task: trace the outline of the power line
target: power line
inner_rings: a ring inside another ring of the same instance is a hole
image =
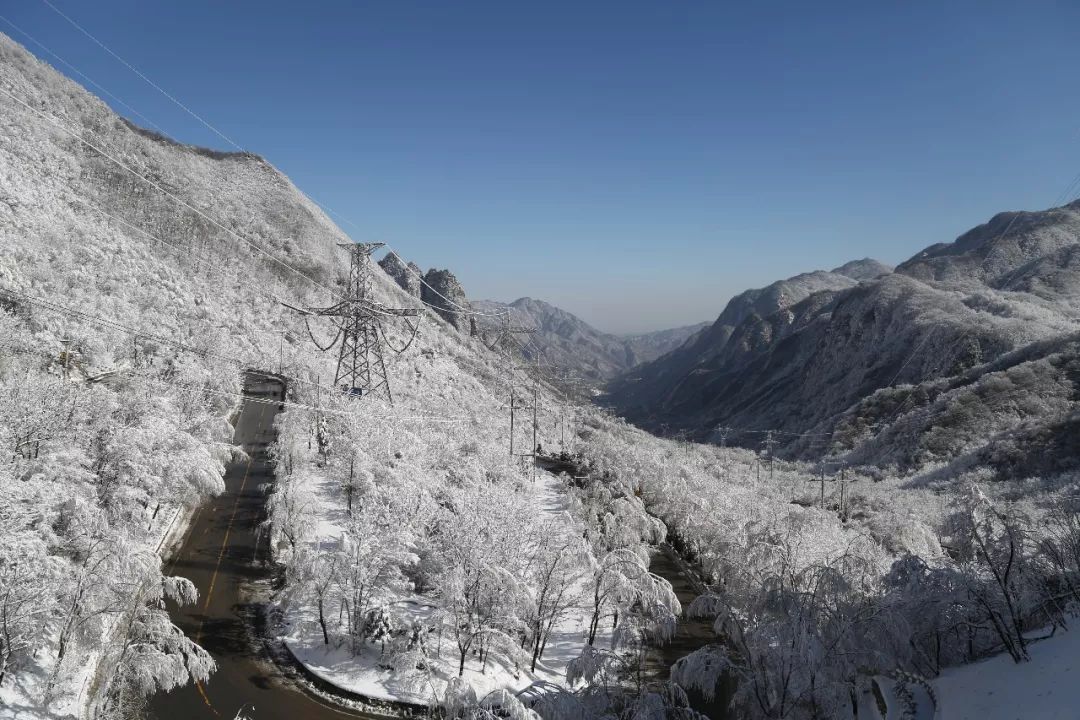
[[[57,8],[48,0],[42,2],[118,61],[167,98],[230,145],[242,152],[247,152],[242,147],[175,97],[170,94],[74,20]],[[272,260],[334,295],[334,291],[270,255],[254,244],[209,218],[202,213],[93,145],[62,127],[67,132],[166,194],[179,203],[201,215],[209,221],[266,255]],[[483,317],[500,317],[511,312],[486,313],[467,308],[447,297],[434,288],[420,275],[414,271],[392,247],[387,246],[389,252],[399,260],[407,272],[413,275],[426,287],[462,314]],[[109,92],[9,21],[1,16],[4,20],[84,77],[111,97],[130,109],[155,127],[154,123]],[[832,435],[827,433],[793,433],[785,431],[756,430],[731,428],[742,433],[776,433],[793,437],[826,437]],[[891,385],[929,339],[929,333],[913,351],[894,376]],[[313,203],[356,228],[361,229],[348,218],[309,197]],[[998,240],[1009,232],[1022,213],[1018,211],[999,235]],[[1072,187],[1080,182],[1080,174],[1067,186],[1061,197],[1068,197]],[[423,304],[436,309],[449,309],[439,307],[421,300]],[[36,110],[9,94],[14,99],[29,109]],[[961,339],[970,334],[970,329]]]
[[[247,364],[237,358],[197,348],[182,342],[156,334],[135,329],[121,323],[89,313],[77,310],[37,297],[8,288],[0,287],[0,293],[19,300],[56,312],[99,324],[137,336],[158,341],[198,355],[220,359],[233,363]]]
[[[348,243],[338,245],[350,252],[350,269],[348,297],[345,301],[326,308],[295,308],[306,314],[332,318],[339,330],[341,348],[335,374],[334,387],[343,389],[352,394],[364,395],[381,392],[389,402],[393,402],[389,378],[386,370],[380,337],[386,341],[385,331],[374,312],[403,318],[417,316],[420,311],[413,308],[388,308],[371,299],[370,255],[382,243]],[[322,350],[329,350],[337,339],[324,349],[311,335],[314,343]],[[414,339],[419,328],[418,324],[412,328]],[[404,352],[412,339],[398,352]]]
[[[55,57],[61,62],[120,104],[127,108],[158,130],[164,133],[162,129],[135,109],[109,91],[35,38],[5,17],[0,14],[0,18]],[[196,252],[188,248],[181,248],[174,243],[153,235],[124,219],[111,214],[94,204],[76,197],[75,201],[83,204],[98,212],[139,232],[157,242],[171,246],[179,252],[184,252],[189,256],[210,262],[211,258],[205,255],[200,255]],[[74,136],[130,173],[150,184],[171,198],[198,213],[198,210],[185,203],[131,168],[126,166],[107,153],[57,123],[53,123],[63,130]],[[273,297],[277,302],[281,302],[280,298],[265,290],[240,281],[238,276],[237,282],[253,289],[258,293]],[[264,251],[253,243],[243,238],[238,238],[266,255],[276,262],[281,262]],[[311,282],[333,294],[332,290],[301,274]],[[34,109],[10,94],[8,95],[30,109]],[[108,147],[107,143],[98,138],[100,145]],[[210,222],[214,221],[206,216],[199,213]],[[215,222],[218,226],[229,232],[228,229]],[[47,116],[39,112],[44,117],[48,120]]]
[[[126,171],[147,183],[164,194],[178,204],[194,212],[209,222],[262,254],[267,258],[326,292],[336,299],[345,299],[334,290],[322,284],[288,264],[278,259],[255,243],[241,236],[159,185],[79,135],[63,126],[56,118],[36,109],[1,87],[0,91],[17,102],[45,119],[75,139],[83,143],[110,160]],[[393,316],[376,308],[374,312],[388,316]]]
[[[162,88],[131,63],[117,53],[72,18],[60,10],[48,0],[41,1],[124,66],[231,146],[241,152],[247,152],[244,148],[234,141],[215,126],[196,113],[189,107]],[[388,252],[398,258],[408,273],[412,274],[426,287],[463,314],[490,317],[500,316],[505,313],[483,313],[463,306],[448,298],[429,285],[418,273],[414,272],[395,250],[387,244]],[[357,229],[361,229],[348,218],[329,207],[318,202],[309,196],[310,200],[324,210],[338,217]],[[1067,197],[1070,188],[1074,185],[1080,184],[1080,174],[1078,174],[1055,203],[1059,203],[1063,197]],[[1016,213],[1001,235],[1007,233],[1021,213]],[[421,300],[426,306],[437,307]]]
[[[350,417],[355,417],[357,413],[347,410],[329,408],[290,401],[258,398],[245,394],[210,388],[194,383],[186,383],[158,378],[144,378],[149,382],[157,384],[196,390],[212,394],[238,398],[243,400],[262,404],[282,406],[290,409],[305,410],[325,414],[332,414]],[[378,415],[364,414],[365,418],[376,420],[391,420],[403,422],[440,422],[449,424],[476,421],[477,417],[473,415],[447,416],[425,415],[402,416],[392,415]]]
[[[0,287],[0,293],[55,313],[67,315],[74,318],[97,324],[138,337],[154,340],[203,357],[219,359],[244,369],[250,368],[252,363],[236,357],[201,349],[171,338],[133,328],[117,321],[75,309],[12,289]],[[289,381],[301,384],[313,386],[318,384],[291,376],[286,376]]]
[[[40,47],[74,72],[99,89],[105,94],[163,134],[164,130],[147,117],[121,99],[66,60],[46,45],[4,16],[0,14],[0,19]],[[189,248],[182,248],[176,244],[156,236],[126,220],[108,212],[99,206],[78,197],[72,197],[73,200],[82,204],[115,221],[119,222],[157,242],[174,248],[178,253],[182,252],[188,257],[192,257],[209,263],[212,259],[209,255],[201,255]],[[265,290],[241,281],[238,274],[236,281],[241,284],[280,302],[280,298]],[[99,139],[102,145],[109,146]]]
[[[276,258],[258,245],[226,227],[80,135],[68,129],[54,118],[38,110],[1,87],[0,91],[24,107],[50,122],[64,132],[164,194],[179,205],[188,209],[283,267],[334,296],[335,292],[286,263]],[[248,364],[236,358],[201,350],[162,336],[133,329],[116,322],[13,291],[4,291],[25,301],[55,312],[64,313],[138,336],[152,339],[207,357],[216,357],[244,367]],[[241,147],[176,99],[49,2],[43,2],[125,66],[227,142],[242,152]],[[13,27],[105,93],[157,129],[161,128],[24,31],[3,17]],[[441,293],[418,275],[420,282],[441,298],[464,314],[488,317],[498,317],[509,314],[509,310],[496,313],[485,313],[466,308]],[[103,214],[162,243],[178,249],[176,245],[156,237],[148,232],[89,203],[84,203]],[[398,254],[391,250],[411,274],[417,275]],[[424,304],[437,309],[446,309],[425,302]],[[197,257],[197,253],[188,253]]]
[[[58,9],[48,0],[41,1],[115,59],[188,114],[235,149],[243,153],[248,151],[157,84],[132,64],[126,60],[69,16]],[[480,317],[499,317],[510,312],[486,313],[467,308],[447,297],[433,287],[420,275],[411,269],[408,265],[394,249],[387,245],[388,252],[397,257],[408,273],[413,275],[427,288],[462,314]],[[309,200],[327,212],[340,218],[358,230],[362,230],[348,218],[308,196]],[[421,300],[422,303],[434,309],[448,309],[439,307]],[[124,103],[125,107],[131,107]]]
[[[189,203],[106,152],[77,133],[68,129],[54,117],[33,107],[4,88],[0,88],[0,92],[12,99],[27,109],[42,117],[61,130],[92,149],[161,192],[178,204],[190,210],[236,239],[244,243],[290,272],[320,288],[337,299],[342,299],[334,290],[322,284],[283,261],[275,257],[255,243],[243,237],[231,229],[210,217]]]
[[[136,330],[120,323],[59,305],[48,301],[5,288],[0,288],[0,293],[49,310],[111,327],[131,334],[156,340],[202,356],[220,359],[236,364],[255,372],[273,372],[250,367],[251,363],[229,356],[202,350],[168,338]],[[214,394],[233,396],[256,402],[263,402],[295,408],[314,410],[344,415],[356,415],[350,411],[328,409],[291,401],[263,400],[242,394],[209,388],[202,385],[158,378],[143,377],[146,381],[190,389],[196,389]],[[393,415],[364,415],[377,419],[412,421],[453,421],[476,420],[475,415],[444,416],[434,415],[399,416]],[[317,384],[285,375],[286,382],[313,385]],[[28,350],[16,350],[21,353],[47,355],[39,351]]]
[[[121,99],[66,60],[46,45],[4,16],[0,14],[0,20],[4,21],[18,32],[37,45],[65,66],[97,88],[120,105],[161,133],[165,134],[164,130],[147,117]]]
[[[109,47],[56,7],[48,0],[42,0],[42,2],[66,20],[83,34],[141,78],[184,110],[194,118],[205,125],[227,142],[243,151],[238,145],[222,133],[213,127],[182,103],[164,90],[127,61],[109,48]]]
[[[94,203],[75,197],[75,201],[91,209],[112,220],[122,224],[155,242],[171,247],[177,252],[210,264],[215,258],[207,254],[201,254],[189,248],[184,248],[173,242],[157,236],[125,219],[111,213]],[[269,290],[240,280],[238,272],[236,283],[271,299],[276,303],[282,303],[281,298]]]

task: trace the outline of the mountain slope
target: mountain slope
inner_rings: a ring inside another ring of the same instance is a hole
[[[0,33],[0,90],[0,136],[0,417],[0,441],[8,452],[0,474],[0,604],[32,594],[34,611],[11,627],[18,644],[0,648],[6,681],[0,687],[0,708],[29,718],[83,716],[90,702],[105,716],[120,682],[133,703],[143,694],[203,677],[214,663],[170,624],[160,594],[206,595],[213,589],[162,577],[167,567],[157,556],[169,526],[222,489],[224,466],[235,457],[229,420],[240,404],[241,370],[255,368],[288,376],[290,407],[281,415],[306,433],[313,427],[310,406],[336,402],[335,419],[361,417],[387,434],[382,453],[358,443],[356,453],[383,479],[398,447],[407,452],[413,497],[454,490],[476,477],[477,456],[492,459],[490,478],[512,465],[506,457],[503,361],[432,313],[425,313],[418,340],[402,353],[386,352],[395,405],[370,397],[354,401],[328,392],[337,353],[317,351],[302,316],[282,304],[328,306],[340,299],[349,259],[337,245],[350,240],[280,172],[259,156],[187,146],[129,124],[94,97]],[[422,307],[385,273],[372,272],[373,298],[395,307]],[[146,626],[153,636],[128,638],[140,645],[138,666],[112,642],[112,616],[130,633]],[[66,625],[65,607],[88,615],[69,640],[61,668],[56,636]],[[380,339],[402,348],[410,335],[392,318],[382,322]],[[325,344],[335,329],[321,318],[310,318],[310,334]],[[99,575],[87,576],[88,537],[102,557]],[[47,422],[28,450],[22,437],[38,416]],[[132,597],[132,588],[148,588],[145,606]],[[444,489],[446,475],[457,477],[458,485]],[[46,698],[42,691],[50,675],[55,682]],[[542,407],[552,405],[541,384]],[[204,692],[216,695],[213,675]],[[131,607],[131,620],[114,609]]]
[[[771,339],[774,330],[765,320],[782,311],[790,315],[790,309],[816,293],[826,293],[854,287],[862,278],[888,274],[890,268],[870,260],[852,262],[831,272],[821,271],[801,274],[758,289],[747,290],[731,299],[715,322],[698,333],[693,339],[669,354],[635,369],[614,381],[609,387],[609,401],[630,419],[649,424],[647,418],[650,412],[664,410],[665,424],[681,411],[667,409],[678,389],[686,386],[685,379],[690,374],[700,375],[705,367],[721,366],[726,362],[722,358],[733,336],[739,332],[734,344],[745,351]],[[739,351],[727,350],[728,356]]]
[[[792,677],[780,702],[814,717],[848,706],[868,667],[912,669],[912,655],[959,663],[997,646],[980,603],[980,574],[941,551],[947,523],[931,477],[862,482],[848,489],[847,506],[805,501],[813,467],[794,463],[757,483],[751,452],[698,445],[679,447],[583,407],[569,413],[540,382],[537,432],[545,447],[565,446],[588,471],[568,488],[559,480],[533,481],[508,452],[504,360],[435,313],[426,314],[416,344],[387,358],[397,404],[326,391],[335,356],[314,350],[305,322],[279,302],[326,304],[340,292],[345,236],[282,175],[258,157],[184,146],[133,127],[0,35],[0,86],[27,98],[28,108],[0,97],[0,285],[76,309],[82,316],[6,294],[0,304],[0,441],[9,453],[0,470],[0,603],[32,596],[34,612],[8,621],[0,715],[83,717],[80,698],[124,690],[125,711],[136,712],[139,693],[179,684],[208,663],[176,634],[163,609],[165,592],[193,599],[195,589],[163,574],[159,545],[170,520],[219,492],[222,464],[234,460],[226,419],[240,403],[239,368],[260,367],[288,375],[291,393],[277,420],[266,541],[283,588],[277,599],[293,637],[316,649],[334,649],[334,669],[349,675],[344,657],[369,659],[374,682],[433,688],[465,715],[488,689],[530,682],[520,660],[544,577],[606,578],[603,561],[633,568],[599,609],[588,592],[567,592],[580,604],[543,659],[543,680],[562,681],[589,617],[618,618],[629,631],[604,637],[605,652],[624,634],[636,668],[638,639],[674,625],[675,615],[643,559],[670,526],[706,580],[728,597],[750,657],[726,656],[742,678]],[[857,400],[835,421],[852,456],[876,457],[914,445],[948,461],[1052,470],[1076,452],[1076,349],[1057,331],[1073,320],[1057,306],[1073,297],[1069,245],[1048,248],[992,279],[1010,286],[960,292],[900,274],[861,283],[801,281],[737,323],[712,356],[720,367],[707,389],[739,399],[747,417]],[[264,720],[284,717],[276,692],[307,698],[256,673],[239,678]],[[917,583],[910,552],[958,578],[965,591],[936,596],[938,582]],[[175,201],[53,125],[50,116],[147,175]],[[419,303],[386,274],[374,273],[374,296],[396,307]],[[62,667],[56,646],[66,610],[85,614]],[[222,677],[210,676],[190,705],[213,710]],[[877,578],[906,582],[907,608],[878,593]],[[456,677],[455,644],[468,686],[455,696],[430,670]],[[220,552],[256,577],[266,574],[252,553]],[[244,643],[208,625],[205,639],[242,654]],[[632,703],[655,716],[671,714],[658,692]],[[526,717],[513,694],[484,709]],[[995,443],[980,445],[984,411],[995,414]],[[510,641],[485,643],[483,659],[467,649],[477,633]],[[585,692],[590,708],[614,694],[609,684]],[[1032,629],[1048,617],[1036,606],[1016,630]],[[850,633],[856,616],[881,623],[877,631]],[[877,271],[860,264],[837,274],[857,281]],[[749,701],[734,711],[748,717],[774,716]],[[429,655],[424,639],[446,635],[446,649]],[[383,330],[398,347],[408,338],[389,320]],[[901,377],[920,382],[866,394]],[[47,698],[40,687],[51,673],[60,679]],[[325,338],[332,328],[314,320],[311,334]],[[957,626],[983,629],[982,635],[956,637]],[[118,617],[121,644],[102,617]],[[134,646],[140,663],[124,665],[124,652]],[[210,504],[228,534],[225,509]],[[595,709],[608,718],[630,706]],[[948,613],[924,611],[944,599]],[[521,421],[519,444],[534,430]],[[208,603],[214,581],[198,592]]]
[[[609,434],[581,427],[600,415],[586,407],[571,411],[543,379],[530,383],[532,413],[508,424],[506,360],[467,333],[468,315],[446,306],[423,312],[415,337],[394,317],[380,317],[378,331],[395,400],[331,391],[337,352],[316,349],[336,334],[327,320],[287,308],[340,303],[348,257],[337,245],[350,240],[277,170],[256,155],[186,146],[136,127],[0,34],[0,87],[22,101],[0,94],[0,425],[0,572],[0,613],[6,618],[0,655],[0,716],[67,718],[140,716],[145,695],[171,691],[158,707],[229,713],[258,701],[260,719],[339,715],[322,701],[243,669],[242,612],[223,627],[205,609],[223,606],[221,584],[275,576],[276,594],[265,602],[294,642],[332,646],[357,663],[370,661],[378,691],[395,697],[424,670],[420,701],[496,692],[538,680],[563,684],[593,609],[581,584],[599,564],[589,537],[601,558],[617,545],[642,562],[662,534],[636,498],[587,514],[565,497],[570,490],[553,475],[538,483],[508,447],[578,448],[581,433],[598,440]],[[183,563],[164,562],[170,526],[178,537],[194,512],[224,532],[220,552],[195,561],[202,571],[185,580]],[[370,277],[373,298],[390,306],[422,308],[407,265],[387,263]],[[484,619],[483,636],[513,638],[513,643],[484,643],[484,655],[427,654],[426,636],[472,644],[476,625],[454,621],[463,611]],[[275,396],[241,397],[243,369],[284,376],[289,392],[274,414],[258,403]],[[242,406],[261,432],[250,448],[275,465],[266,478],[236,446],[230,423]],[[165,598],[198,604],[192,642],[169,614]],[[466,302],[450,272],[430,271],[426,280],[457,304]],[[554,581],[568,600],[540,617],[534,599]],[[227,464],[240,484],[234,502],[215,502]],[[642,604],[626,596],[607,603],[626,623]],[[245,544],[262,509],[266,555]],[[618,516],[607,528],[585,531],[583,519]],[[312,616],[324,600],[338,612]],[[274,704],[276,693],[291,693],[292,702]],[[518,665],[523,653],[534,652],[534,664]],[[357,680],[345,667],[337,682]],[[499,707],[518,701],[504,693]],[[596,636],[610,646],[610,630]],[[235,519],[245,532],[229,533]],[[392,656],[396,672],[382,670]]]
[[[594,382],[605,380],[636,365],[654,358],[681,344],[703,328],[705,324],[677,328],[622,338],[598,330],[571,313],[541,300],[524,297],[508,303],[485,300],[473,302],[472,306],[485,312],[509,309],[512,324],[533,329],[532,337],[542,349],[542,362],[556,365],[562,370]],[[528,357],[534,358],[532,351],[527,350]]]
[[[679,347],[710,326],[711,322],[702,322],[697,324],[623,337],[624,342],[630,347],[635,359],[635,365],[652,361]]]
[[[711,329],[693,344],[640,368],[613,383],[608,401],[629,419],[657,430],[662,425],[689,430],[707,438],[717,426],[730,426],[729,439],[756,447],[767,429],[783,431],[778,437],[795,452],[814,457],[833,450],[829,439],[839,418],[883,388],[904,383],[917,385],[955,376],[1031,343],[1071,331],[1080,317],[1074,261],[1080,236],[1080,205],[1075,204],[1042,212],[1002,214],[949,244],[934,245],[898,267],[894,273],[873,278],[852,269],[863,280],[837,281],[834,274],[802,286],[804,297],[788,304],[779,299],[789,281],[735,298]],[[894,456],[879,445],[877,453],[864,449],[859,461],[872,462]],[[817,442],[795,435],[814,432]],[[886,425],[897,418],[876,418]]]

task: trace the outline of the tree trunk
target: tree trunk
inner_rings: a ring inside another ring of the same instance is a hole
[[[318,601],[319,621],[324,639],[324,646],[329,644],[326,624],[324,614],[324,599],[320,596]]]

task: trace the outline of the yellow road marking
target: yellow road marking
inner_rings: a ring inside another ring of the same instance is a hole
[[[224,554],[242,495],[248,478],[252,460],[249,458],[241,485],[238,491],[232,512],[230,516],[211,580],[207,590],[203,610],[203,614],[207,611],[212,595],[220,568],[220,564]],[[200,628],[196,639],[196,643],[200,640],[205,617],[200,623]]]
[[[220,713],[213,707],[208,698],[200,681],[195,683],[197,689],[203,700],[207,706],[216,716],[220,716]]]
[[[200,620],[199,628],[195,640],[196,645],[200,642],[204,626],[206,613],[210,603],[223,556],[229,539],[242,494],[245,489],[251,466],[251,459],[249,458],[242,481],[226,530],[207,592],[203,608],[203,616]],[[200,695],[207,706],[216,716],[221,716],[210,702],[201,683],[196,682],[196,686]]]
[[[203,608],[203,614],[195,640],[196,644],[200,642],[204,626],[206,614],[210,603],[223,556],[226,549],[240,501],[248,479],[253,458],[249,456],[242,482],[237,494],[233,509],[228,522],[214,570],[207,590]],[[195,685],[204,702],[214,715],[220,717],[220,713],[212,705],[201,683],[196,681]],[[262,429],[262,415],[266,408],[259,408],[259,429]],[[192,527],[189,533],[194,530],[194,523],[198,516],[198,512],[192,522]],[[216,512],[217,507],[212,507],[212,512]],[[173,563],[174,568],[178,558]],[[204,534],[209,528],[204,529]]]

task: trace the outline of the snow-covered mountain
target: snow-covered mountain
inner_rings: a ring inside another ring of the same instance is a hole
[[[341,402],[334,431],[355,414],[387,434],[379,449],[357,445],[357,469],[386,483],[386,459],[408,453],[408,477],[448,498],[492,458],[488,482],[507,469],[510,474],[501,498],[531,508],[538,502],[513,490],[521,470],[507,457],[504,362],[434,311],[424,313],[416,342],[401,353],[386,351],[394,406],[372,397],[356,402],[327,395],[337,353],[317,351],[303,318],[288,306],[332,306],[344,293],[349,258],[337,245],[351,240],[283,174],[260,156],[189,146],[130,124],[95,97],[0,33],[0,397],[0,440],[7,454],[0,468],[0,598],[11,643],[0,640],[0,717],[10,708],[22,718],[83,716],[112,717],[119,697],[136,709],[143,696],[207,677],[215,662],[171,624],[162,597],[191,601],[197,590],[182,578],[171,578],[156,552],[195,509],[224,490],[223,473],[234,455],[230,419],[240,407],[243,368],[286,374],[292,408],[281,415],[307,436],[313,403]],[[373,269],[372,297],[392,307],[423,307],[387,274]],[[384,320],[378,341],[403,348],[411,336],[402,322]],[[310,318],[310,334],[323,343],[334,337],[334,328],[322,318]],[[541,413],[555,405],[541,383]],[[552,421],[546,413],[542,440],[550,445]],[[319,518],[304,516],[304,533],[319,527]],[[385,552],[401,551],[388,538],[379,536]],[[331,488],[312,471],[300,478]],[[442,485],[448,472],[455,477],[455,488]],[[287,492],[311,493],[305,485]]]
[[[851,445],[828,440],[838,426],[853,443],[851,427],[874,424],[873,438],[912,410],[913,399],[883,411],[884,397],[908,394],[886,387],[942,383],[948,378],[974,380],[1024,347],[1074,331],[1080,314],[1074,256],[1080,239],[1080,203],[1041,212],[1003,213],[951,243],[932,246],[888,273],[864,260],[829,273],[812,273],[734,298],[717,321],[693,343],[622,376],[611,384],[608,400],[629,419],[657,430],[664,425],[712,438],[718,425],[729,427],[728,440],[757,446],[765,429],[778,430],[777,439],[810,457],[839,452]],[[863,437],[858,458],[864,462],[896,459],[897,453],[926,460],[944,456],[890,443],[888,452]],[[932,427],[944,409],[924,420]],[[928,388],[918,392],[938,396]]]
[[[486,300],[473,302],[473,306],[485,312],[509,310],[512,324],[533,329],[532,337],[542,349],[542,362],[555,365],[569,373],[591,382],[600,382],[637,365],[660,356],[683,343],[691,336],[705,327],[707,323],[624,337],[602,332],[571,313],[544,301],[523,297],[509,303]],[[531,350],[527,350],[528,357],[535,357]]]
[[[763,318],[796,305],[814,293],[847,289],[856,285],[860,280],[877,278],[892,272],[889,267],[870,259],[850,262],[832,271],[818,271],[802,274],[773,283],[763,288],[747,290],[731,299],[717,320],[702,327],[691,342],[680,343],[669,355],[632,371],[616,381],[611,387],[612,397],[617,405],[624,410],[630,407],[629,402],[652,407],[661,404],[666,382],[689,372],[723,352],[730,338],[742,324],[752,317]]]
[[[395,400],[329,391],[337,355],[315,347],[335,336],[326,318],[303,317],[290,307],[336,305],[345,291],[348,237],[279,171],[259,156],[184,145],[126,122],[98,99],[0,34],[0,443],[6,454],[0,470],[0,718],[140,717],[146,696],[174,691],[199,708],[214,701],[230,717],[242,708],[221,698],[266,697],[264,678],[223,668],[242,653],[215,654],[208,632],[175,626],[164,599],[206,607],[224,583],[215,566],[198,586],[167,556],[170,540],[183,541],[185,523],[203,510],[231,526],[246,480],[250,457],[235,446],[230,419],[246,414],[268,422],[258,398],[243,400],[242,371],[251,368],[288,378],[287,403],[276,407],[274,451],[258,462],[274,466],[265,488],[267,547],[285,585],[269,603],[284,613],[297,656],[339,647],[334,681],[348,687],[375,669],[362,691],[370,697],[456,702],[530,685],[564,686],[567,667],[585,647],[580,628],[609,613],[650,633],[656,623],[673,623],[678,601],[646,571],[650,547],[663,537],[641,500],[616,490],[570,500],[567,484],[552,474],[539,481],[507,448],[537,445],[586,455],[585,437],[598,448],[627,430],[557,396],[547,381],[507,372],[505,357],[471,336],[464,292],[448,270],[431,270],[417,283],[418,266],[389,262],[372,271],[371,296],[387,305],[422,310],[415,337],[394,317],[381,317],[378,331]],[[635,575],[597,610],[583,584],[613,547],[633,560]],[[484,653],[421,657],[442,627],[466,649],[481,643]],[[507,404],[515,382],[528,386],[532,411],[510,426]],[[272,572],[224,543],[206,562],[250,559],[252,575]],[[336,609],[319,633],[314,588]],[[257,718],[310,717],[291,713],[261,700]],[[531,644],[482,642],[530,628]],[[547,610],[531,600],[543,591],[566,598]],[[481,607],[483,626],[454,620]],[[595,621],[597,638],[610,648],[612,632]],[[512,693],[498,701],[529,717]],[[392,654],[400,671],[388,677],[381,668]],[[375,644],[368,628],[392,629]],[[418,670],[432,673],[405,693]],[[397,642],[413,626],[418,642]],[[594,518],[619,518],[585,531]]]
[[[731,630],[678,663],[675,676],[688,689],[713,690],[724,667],[739,683],[723,689],[738,717],[846,717],[855,702],[861,718],[929,694],[927,677],[1007,648],[1015,658],[1056,659],[1031,639],[1037,627],[1064,628],[1080,592],[1075,474],[1061,473],[1078,460],[1080,349],[1075,253],[1080,206],[998,217],[951,245],[932,247],[893,273],[867,260],[739,296],[719,320],[646,369],[672,417],[705,427],[717,419],[826,434],[784,439],[793,453],[820,454],[823,436],[852,461],[927,467],[920,474],[858,467],[828,487],[816,464],[767,462],[746,449],[670,442],[557,396],[549,385],[506,374],[504,361],[460,322],[466,294],[447,271],[426,273],[438,291],[411,346],[401,325],[385,319],[379,337],[402,350],[386,357],[396,404],[327,390],[335,359],[313,347],[333,330],[317,317],[308,325],[283,303],[327,305],[342,293],[345,235],[283,175],[258,156],[186,146],[136,127],[0,34],[0,446],[7,452],[0,466],[0,718],[137,717],[143,696],[204,680],[192,704],[202,710],[231,678],[173,624],[163,600],[210,603],[215,581],[196,587],[160,555],[200,506],[229,533],[226,466],[248,478],[228,424],[241,404],[241,368],[281,371],[290,388],[274,422],[263,531],[278,591],[268,601],[295,651],[332,683],[374,697],[437,700],[462,717],[497,711],[519,717],[690,716],[680,689],[620,691],[608,678],[640,676],[649,639],[676,629],[679,601],[647,560],[668,535],[708,588],[693,609]],[[421,308],[420,267],[398,261],[373,274],[373,295],[389,305]],[[509,432],[518,432],[516,447],[564,448],[580,478],[534,477],[508,449]],[[236,674],[241,697],[259,699],[258,718],[311,717],[274,706],[289,680],[269,682],[256,671]],[[196,560],[207,569],[224,556],[240,574],[269,575],[252,553],[224,547]],[[536,388],[535,421],[507,422],[513,382]],[[530,301],[553,336],[592,340],[571,318]],[[210,627],[201,640],[226,642],[219,664],[244,655],[241,636]],[[654,369],[697,348],[706,359],[673,379]],[[965,678],[948,672],[936,687],[948,703],[962,700]],[[1025,678],[1001,661],[994,678]],[[671,332],[642,344],[680,343]]]
[[[700,332],[711,326],[710,322],[705,321],[696,324],[669,329],[625,336],[622,338],[632,350],[636,365],[654,360],[683,345]]]

